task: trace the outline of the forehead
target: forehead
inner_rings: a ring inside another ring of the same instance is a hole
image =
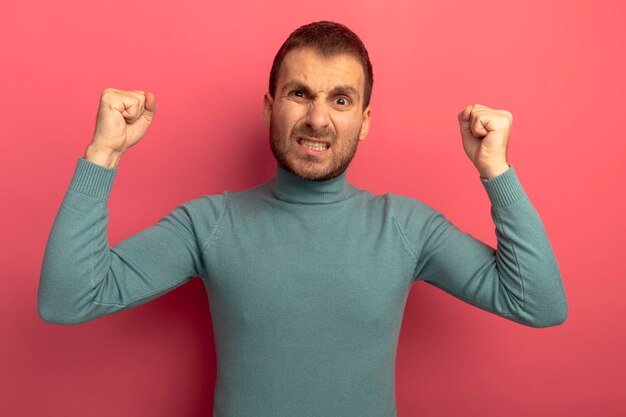
[[[362,93],[364,84],[364,72],[360,61],[351,54],[341,54],[325,57],[312,48],[297,48],[288,52],[285,56],[280,69],[277,84],[278,92],[287,83],[293,81],[300,81],[311,87],[315,91],[330,90],[339,85],[350,85]]]

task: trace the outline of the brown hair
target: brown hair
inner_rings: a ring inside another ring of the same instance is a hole
[[[269,78],[269,92],[274,97],[280,67],[285,56],[290,50],[302,47],[311,47],[327,58],[341,54],[351,54],[361,62],[365,74],[363,110],[369,105],[373,84],[373,73],[367,50],[359,37],[343,24],[327,21],[319,21],[302,26],[293,31],[282,45],[274,59]]]

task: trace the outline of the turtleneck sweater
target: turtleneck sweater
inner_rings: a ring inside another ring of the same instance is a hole
[[[53,224],[44,254],[37,302],[41,319],[51,323],[77,324],[143,304],[197,277],[202,279],[208,296],[217,352],[217,378],[214,396],[214,417],[271,417],[289,416],[396,417],[395,390],[395,364],[397,343],[406,300],[412,284],[422,280],[482,309],[527,326],[543,327],[561,324],[567,316],[567,304],[558,267],[541,220],[526,195],[512,166],[504,173],[490,180],[481,179],[492,206],[491,215],[496,228],[497,250],[459,230],[439,212],[413,198],[394,194],[374,195],[347,182],[347,172],[327,181],[306,181],[277,164],[275,175],[267,182],[243,191],[201,196],[178,206],[155,224],[111,247],[107,238],[107,204],[117,168],[104,168],[81,157]]]

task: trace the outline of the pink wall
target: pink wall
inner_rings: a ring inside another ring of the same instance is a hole
[[[0,380],[0,416],[210,416],[215,374],[214,342],[207,299],[199,279],[141,307],[78,326],[65,327],[43,323],[37,316],[36,292],[46,239],[77,162],[91,140],[100,91],[106,87],[154,91],[160,110],[148,135],[122,158],[109,204],[111,245],[149,226],[180,203],[200,195],[247,188],[269,178],[275,168],[262,119],[262,100],[273,55],[292,28],[322,18],[344,22],[361,36],[370,50],[375,76],[371,132],[349,169],[349,181],[377,193],[391,192],[414,196],[443,212],[461,228],[493,245],[495,241],[486,195],[462,149],[456,117],[466,104],[479,103],[514,113],[509,156],[548,230],[562,271],[570,308],[569,320],[559,328],[530,329],[483,312],[423,283],[414,285],[408,300],[398,348],[396,388],[399,416],[624,416],[626,384],[625,275],[623,266],[626,204],[624,73],[625,7],[619,1],[434,1],[389,2],[324,0],[302,3],[286,0],[248,4],[190,0],[173,2],[123,1],[91,2],[72,0],[61,2],[4,2],[0,8],[0,73],[1,203]]]

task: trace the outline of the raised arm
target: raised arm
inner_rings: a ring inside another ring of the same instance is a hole
[[[567,316],[567,302],[556,259],[541,220],[520,183],[516,173],[506,160],[506,151],[512,116],[509,112],[491,109],[482,105],[467,106],[458,116],[465,151],[478,170],[492,205],[491,215],[496,228],[497,248],[492,248],[458,229],[442,215],[430,209],[421,209],[420,221],[406,224],[408,237],[416,247],[417,260],[414,278],[426,281],[476,306],[522,324],[533,327],[544,327],[558,325],[565,321]]]
[[[497,245],[495,249],[458,229],[440,213],[425,207],[414,209],[416,221],[407,222],[405,226],[408,237],[416,249],[417,259],[414,275],[415,279],[426,281],[471,304],[508,319],[532,327],[547,327],[563,323],[567,316],[567,302],[557,263],[542,222],[521,186],[512,166],[507,171],[490,180],[482,180],[492,204],[491,214],[496,229]]]
[[[84,158],[79,158],[74,175],[55,218],[45,250],[39,283],[38,302],[39,315],[44,321],[61,324],[77,324],[119,311],[147,302],[197,276],[204,274],[201,238],[209,235],[208,228],[212,228],[223,211],[223,200],[221,196],[200,198],[179,206],[152,226],[112,247],[108,244],[107,231],[108,223],[107,204],[120,155],[143,136],[153,114],[146,116],[143,101],[136,97],[143,92],[122,92],[108,89],[102,94],[95,137]],[[147,112],[157,110],[153,97],[149,101]]]

